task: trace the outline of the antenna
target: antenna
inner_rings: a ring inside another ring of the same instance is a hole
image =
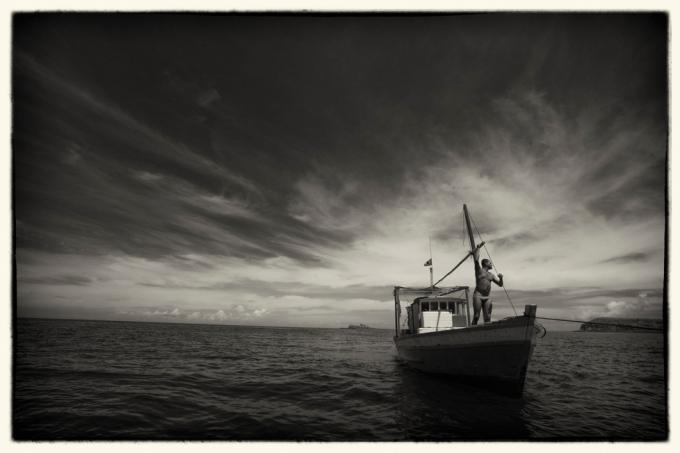
[[[430,261],[430,285],[431,289],[434,289],[433,278],[433,266],[432,253],[431,240],[431,236],[428,236],[429,240]]]

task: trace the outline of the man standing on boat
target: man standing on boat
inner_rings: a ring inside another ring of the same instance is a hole
[[[491,286],[491,282],[495,283],[499,286],[503,287],[503,275],[499,273],[497,277],[491,272],[492,264],[489,259],[483,259],[480,267],[479,258],[479,249],[477,248],[474,252],[475,267],[476,283],[476,287],[473,294],[473,305],[474,313],[472,325],[477,325],[480,316],[480,312],[483,312],[484,322],[487,323],[491,321],[492,301],[490,297]]]

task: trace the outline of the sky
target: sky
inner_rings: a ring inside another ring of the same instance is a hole
[[[319,327],[340,327],[359,322],[386,329],[393,325],[392,286],[427,286],[431,239],[435,280],[450,270],[468,252],[461,208],[467,203],[487,255],[504,275],[508,295],[519,312],[525,304],[538,304],[538,316],[583,320],[601,316],[659,318],[663,315],[665,208],[668,122],[667,17],[663,14],[500,14],[394,15],[16,14],[13,21],[12,70],[12,153],[17,315],[31,317]],[[469,260],[441,284],[474,286],[473,262]],[[514,313],[504,291],[494,288],[494,319]],[[575,324],[544,322],[551,329],[575,329]]]

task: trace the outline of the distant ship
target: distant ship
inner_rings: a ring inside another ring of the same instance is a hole
[[[480,325],[471,325],[469,301],[469,286],[439,287],[432,283],[432,271],[430,266],[431,283],[429,288],[409,288],[398,286],[394,287],[395,315],[395,342],[399,357],[407,364],[422,371],[447,375],[475,383],[494,381],[494,389],[517,395],[523,392],[527,368],[534,349],[537,330],[535,326],[536,305],[526,305],[524,314]],[[475,245],[467,206],[463,206],[471,249],[465,257],[447,274],[440,281],[451,273],[484,244]],[[406,316],[402,316],[402,304],[406,305]]]
[[[348,325],[348,329],[372,329],[368,325],[362,324],[357,325],[353,324]]]

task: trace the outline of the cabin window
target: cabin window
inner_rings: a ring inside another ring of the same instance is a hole
[[[447,302],[441,302],[440,301],[439,306],[440,311],[447,311]]]
[[[428,311],[429,311],[429,302],[421,302],[421,308],[423,312]]]
[[[448,303],[449,309],[449,311],[454,314],[456,313],[456,303],[454,302],[450,302]]]

